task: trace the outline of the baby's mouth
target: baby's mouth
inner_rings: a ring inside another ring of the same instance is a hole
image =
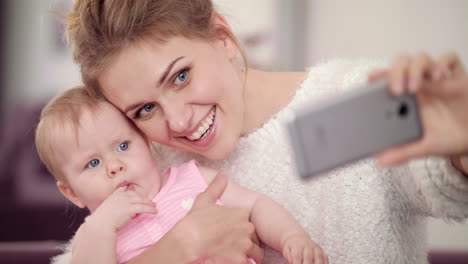
[[[132,190],[136,189],[135,188],[135,187],[133,183],[126,181],[122,181],[124,182],[119,183],[116,188],[117,189],[123,187],[125,187],[125,191]]]

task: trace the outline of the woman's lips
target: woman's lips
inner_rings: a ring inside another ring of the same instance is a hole
[[[217,130],[217,126],[218,114],[215,107],[215,114],[213,118],[213,122],[210,126],[210,127],[206,133],[202,138],[193,141],[187,138],[186,139],[192,145],[194,145],[198,147],[205,147],[209,145],[214,139],[216,135]]]

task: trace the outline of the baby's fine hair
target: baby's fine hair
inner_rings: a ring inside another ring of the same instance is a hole
[[[221,35],[227,36],[239,46],[238,42],[230,30],[224,26],[211,23],[214,12],[212,0],[75,0],[72,11],[68,13],[66,17],[68,41],[72,43],[74,60],[81,66],[83,81],[93,94],[100,96],[104,96],[98,82],[99,76],[108,66],[117,54],[127,47],[137,44],[142,41],[155,41],[159,43],[165,43],[170,37],[181,36],[193,39],[212,40]],[[241,49],[241,54],[246,64],[245,56]]]
[[[95,112],[103,101],[103,99],[93,97],[85,87],[79,86],[63,92],[54,97],[42,110],[39,122],[36,129],[35,142],[38,155],[41,160],[53,176],[59,181],[66,182],[63,172],[58,168],[56,158],[55,148],[53,139],[63,133],[66,127],[71,127],[77,134],[80,123],[80,119],[84,111],[88,111]]]

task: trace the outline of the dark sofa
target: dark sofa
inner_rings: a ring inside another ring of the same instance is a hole
[[[54,179],[40,162],[34,147],[34,132],[43,104],[31,105],[22,104],[13,108],[3,120],[0,133],[0,263],[49,263],[49,258],[59,253],[58,246],[70,239],[87,214],[86,210],[78,209],[61,195],[56,186]]]

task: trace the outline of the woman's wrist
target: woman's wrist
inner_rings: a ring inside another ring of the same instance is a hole
[[[457,156],[450,157],[452,165],[465,176],[468,177],[468,155],[461,155]]]
[[[166,243],[169,245],[180,250],[177,254],[177,261],[180,261],[180,263],[195,263],[202,258],[199,252],[199,244],[194,241],[200,241],[200,239],[196,237],[197,228],[194,228],[190,226],[192,223],[191,218],[186,216],[173,227],[166,235],[170,242]]]

